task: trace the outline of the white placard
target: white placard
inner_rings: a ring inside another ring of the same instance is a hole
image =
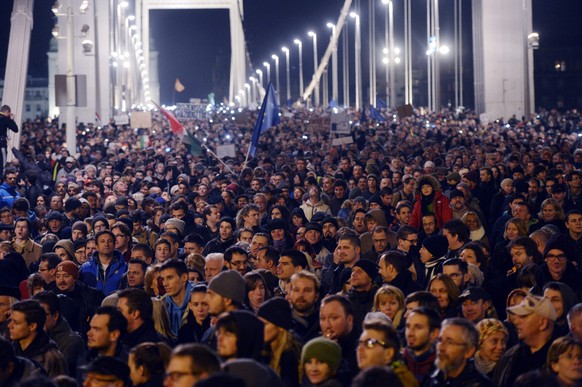
[[[337,138],[332,140],[332,145],[335,146],[341,145],[345,145],[353,143],[353,139],[350,135],[350,137],[345,137]]]
[[[219,158],[230,157],[236,157],[235,146],[234,144],[230,144],[228,145],[221,145],[217,146],[216,153]]]
[[[331,125],[330,129],[332,134],[350,134],[351,131],[349,121],[349,116],[347,112],[344,111],[340,112],[331,114]]]

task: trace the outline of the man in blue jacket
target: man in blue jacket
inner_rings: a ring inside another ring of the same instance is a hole
[[[93,254],[88,262],[86,262],[81,266],[80,273],[81,281],[85,283],[89,286],[100,290],[107,296],[117,290],[121,279],[124,273],[127,272],[127,266],[120,251],[115,249],[115,236],[110,230],[105,230],[97,233],[96,237],[97,249]]]

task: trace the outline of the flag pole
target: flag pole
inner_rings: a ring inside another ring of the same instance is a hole
[[[207,146],[203,143],[202,142],[202,147],[206,149],[208,153],[209,153],[220,163],[232,174],[236,175],[236,173],[225,163]]]

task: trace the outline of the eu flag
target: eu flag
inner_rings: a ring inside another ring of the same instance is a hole
[[[249,154],[249,155],[254,157],[258,146],[260,135],[270,128],[279,124],[280,123],[279,110],[276,100],[276,92],[271,82],[270,81],[266,92],[253,133]]]

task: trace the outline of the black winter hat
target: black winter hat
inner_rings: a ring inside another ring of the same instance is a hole
[[[286,330],[291,330],[293,326],[292,323],[292,312],[289,303],[283,298],[279,297],[275,297],[263,303],[257,312],[257,316],[262,318]]]
[[[445,236],[439,235],[433,235],[435,236],[430,236],[424,239],[422,246],[432,254],[436,258],[441,258],[447,253],[448,249],[448,242]]]

